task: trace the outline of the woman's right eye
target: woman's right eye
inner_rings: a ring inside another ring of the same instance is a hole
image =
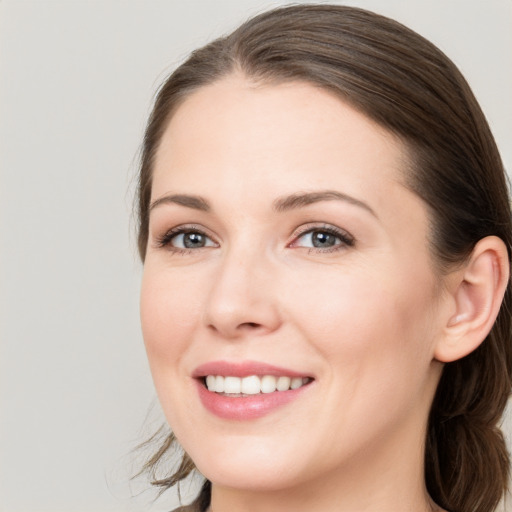
[[[217,245],[211,238],[201,231],[196,230],[179,228],[168,231],[166,234],[157,241],[158,247],[167,247],[171,249],[182,250],[200,249],[207,247],[216,247]]]

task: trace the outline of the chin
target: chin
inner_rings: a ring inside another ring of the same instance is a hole
[[[219,487],[229,488],[247,491],[262,492],[269,492],[282,490],[293,486],[295,482],[285,470],[277,470],[274,468],[264,468],[256,467],[247,461],[243,470],[230,464],[226,466],[219,465],[213,468],[207,468],[205,472],[200,471],[206,478]]]
[[[207,451],[211,456],[205,456],[203,451],[200,456],[193,460],[199,472],[214,484],[222,487],[258,491],[275,491],[292,486],[299,480],[300,464],[296,456],[279,457],[271,451],[262,449],[260,444],[254,446],[252,450],[245,450],[233,448],[220,451]],[[290,464],[290,460],[295,461]]]

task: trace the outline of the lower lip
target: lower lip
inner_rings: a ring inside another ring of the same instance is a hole
[[[213,414],[223,419],[236,420],[249,420],[259,418],[264,416],[299,397],[311,384],[308,384],[294,390],[282,391],[278,391],[271,393],[263,393],[241,397],[231,397],[213,392],[209,391],[199,379],[197,383],[200,399],[204,407]]]

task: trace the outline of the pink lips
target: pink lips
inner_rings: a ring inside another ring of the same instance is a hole
[[[239,363],[232,363],[224,361],[213,361],[202,365],[195,369],[192,376],[196,378],[211,375],[233,376],[242,378],[253,375],[269,375],[278,376],[301,377],[308,376],[292,370],[256,361],[247,361]]]
[[[224,361],[214,361],[202,365],[195,369],[193,376],[196,380],[200,399],[204,407],[213,414],[221,418],[231,420],[249,420],[259,418],[292,401],[297,398],[309,388],[309,383],[297,389],[237,397],[229,396],[209,391],[204,384],[204,377],[211,375],[233,376],[242,378],[254,375],[262,376],[266,375],[296,377],[309,377],[309,376],[284,368],[253,361],[248,361],[241,363],[232,363]]]

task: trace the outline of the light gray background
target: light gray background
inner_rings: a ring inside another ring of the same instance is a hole
[[[150,493],[130,499],[142,489],[141,484],[128,485],[128,477],[135,465],[129,452],[151,427],[141,428],[154,394],[141,339],[138,316],[138,286],[141,268],[137,260],[130,213],[138,147],[154,91],[164,75],[192,49],[229,30],[251,14],[285,2],[254,0],[198,0],[194,1],[90,0],[0,0],[0,139],[1,177],[0,200],[0,322],[1,334],[0,357],[0,508],[1,512],[169,510],[174,504],[160,502],[150,507]],[[438,44],[461,67],[487,114],[508,169],[512,167],[512,0],[351,0],[350,4],[372,9],[400,20]],[[152,421],[159,423],[158,405]]]

